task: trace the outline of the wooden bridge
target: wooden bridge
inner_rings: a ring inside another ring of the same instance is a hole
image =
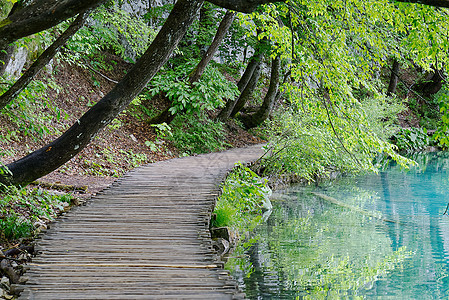
[[[66,299],[230,299],[244,298],[236,283],[222,267],[212,248],[208,226],[212,209],[219,190],[219,184],[237,161],[253,161],[264,153],[259,145],[216,153],[160,162],[141,167],[131,172],[83,206],[76,208],[57,221],[37,242],[37,249],[40,253],[33,261],[25,275],[29,280],[18,288],[24,289],[19,299],[61,300]]]

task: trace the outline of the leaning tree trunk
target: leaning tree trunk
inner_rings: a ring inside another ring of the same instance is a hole
[[[250,80],[243,91],[238,98],[235,103],[233,107],[233,109],[230,115],[230,117],[234,117],[238,112],[240,112],[251,97],[257,85],[260,75],[261,69],[260,62],[256,67],[252,75]]]
[[[256,50],[252,57],[251,57],[247,66],[237,85],[240,95],[244,91],[253,74],[255,69],[259,66],[262,58],[262,51],[260,51]],[[224,107],[217,116],[217,119],[223,122],[227,121],[230,117],[238,98],[236,99],[229,99]]]
[[[273,59],[272,64],[270,82],[269,88],[264,98],[263,104],[257,112],[251,115],[242,116],[243,123],[247,129],[253,128],[258,126],[266,120],[270,114],[274,106],[276,100],[276,96],[279,88],[280,75],[281,65],[281,60],[279,55]]]
[[[0,96],[0,111],[11,101],[18,95],[23,91],[23,90],[33,79],[42,69],[46,65],[47,65],[65,43],[83,26],[87,18],[92,10],[90,8],[84,12],[79,14],[78,16],[65,32],[60,35],[54,43],[47,48],[31,66],[5,93]]]
[[[152,43],[131,70],[127,74],[108,94],[89,110],[70,128],[59,138],[27,156],[0,169],[0,183],[8,185],[24,185],[51,172],[72,158],[88,145],[98,132],[122,112],[147,84],[156,73],[167,60],[195,18],[204,0],[178,0],[163,26]]]
[[[399,61],[398,63],[397,59],[394,59],[392,68],[391,73],[389,84],[387,91],[387,96],[390,96],[395,93],[399,77],[398,78],[399,70]]]
[[[228,10],[220,23],[215,36],[211,44],[206,52],[203,56],[201,60],[190,75],[188,81],[190,85],[199,80],[204,72],[207,66],[212,59],[221,44],[234,20],[236,13]],[[164,122],[168,124],[172,122],[175,116],[175,115],[170,112],[171,105],[170,105],[157,116],[148,121],[148,123],[153,124],[159,124]],[[169,100],[166,96],[166,101],[169,102]]]
[[[226,35],[235,18],[236,13],[228,10],[220,23],[216,33],[213,40],[211,44],[191,75],[189,77],[189,83],[192,84],[198,81],[204,72],[207,66],[214,56]]]

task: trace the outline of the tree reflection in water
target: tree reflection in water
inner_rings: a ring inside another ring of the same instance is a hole
[[[274,193],[272,201],[275,208],[267,223],[259,227],[254,235],[258,241],[250,245],[240,246],[229,260],[227,266],[238,280],[250,299],[314,299],[347,297],[354,298],[376,298],[384,296],[394,299],[435,299],[449,296],[449,217],[442,215],[449,200],[449,159],[446,153],[418,154],[413,157],[420,165],[412,170],[405,171],[394,165],[376,174],[369,174],[347,177],[317,187],[294,187]],[[311,192],[317,192],[338,200],[335,204]],[[371,216],[381,214],[383,221]],[[372,212],[366,215],[363,211]]]

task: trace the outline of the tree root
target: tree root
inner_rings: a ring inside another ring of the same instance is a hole
[[[63,191],[75,191],[84,193],[88,191],[88,186],[82,185],[84,186],[68,185],[55,183],[51,183],[38,181],[33,181],[31,184],[50,189],[58,190]]]

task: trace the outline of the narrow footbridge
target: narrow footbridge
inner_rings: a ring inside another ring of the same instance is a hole
[[[216,153],[160,162],[141,167],[129,173],[100,194],[88,201],[86,205],[75,208],[55,223],[37,242],[37,250],[41,253],[33,260],[24,276],[29,279],[20,287],[23,291],[19,299],[63,300],[68,299],[236,299],[244,297],[213,252],[208,228],[211,211],[219,190],[219,185],[228,171],[239,161],[250,162],[261,156],[264,152],[259,145]]]

